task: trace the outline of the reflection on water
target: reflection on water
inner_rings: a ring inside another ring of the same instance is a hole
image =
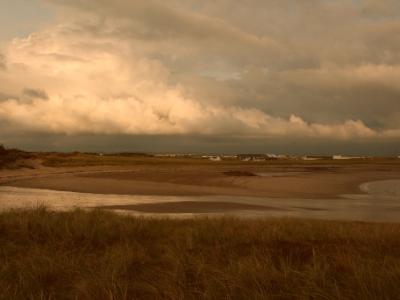
[[[194,197],[184,196],[151,196],[90,194],[10,187],[0,187],[0,210],[4,210],[16,208],[34,207],[38,205],[45,205],[54,210],[65,210],[80,208],[110,207],[114,211],[128,214],[177,217],[189,217],[199,215],[207,215],[212,216],[229,215],[247,217],[294,217],[326,219],[372,221],[400,221],[400,180],[388,180],[362,184],[359,189],[368,194],[346,195],[339,199],[289,199],[223,196],[198,196]],[[198,207],[206,207],[209,202],[215,202],[211,207],[218,202],[220,207],[224,207],[224,211],[216,213],[204,213],[205,210],[199,210]],[[170,208],[176,206],[178,202],[185,202],[186,209],[177,211],[185,213],[176,213]],[[145,204],[147,208],[146,212],[134,211],[135,205],[141,208]],[[204,203],[204,205],[189,206],[194,203]],[[257,209],[257,206],[265,206],[269,209]],[[192,207],[193,211],[188,210],[187,207]],[[231,205],[240,203],[246,205]],[[166,207],[164,211],[159,207]],[[227,204],[221,206],[221,202]],[[151,209],[154,204],[154,210]]]

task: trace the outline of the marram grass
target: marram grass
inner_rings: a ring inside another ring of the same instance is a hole
[[[214,219],[167,220],[124,217],[101,211],[85,212],[80,210],[62,213],[51,212],[44,208],[30,210],[12,211],[0,214],[0,299],[358,299],[400,299],[400,224],[377,224],[299,220],[243,220],[226,218]]]

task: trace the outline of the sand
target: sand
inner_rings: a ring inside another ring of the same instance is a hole
[[[41,168],[30,170],[0,171],[0,185],[90,193],[111,194],[188,196],[215,195],[290,198],[321,199],[339,198],[341,194],[348,194],[361,193],[359,185],[365,182],[377,180],[400,179],[400,165],[377,165],[372,162],[364,165],[341,164],[311,165],[269,165],[245,164],[227,165],[221,164],[193,165],[189,163],[185,165],[180,164],[156,165],[110,166],[47,168]],[[264,176],[248,176],[251,174],[264,174]]]
[[[171,213],[175,214],[184,213],[224,213],[228,212],[248,210],[252,211],[277,210],[276,208],[269,207],[261,205],[254,205],[238,203],[228,202],[212,202],[190,201],[181,202],[177,201],[178,202],[149,203],[130,205],[124,205],[104,206],[96,207],[101,209],[122,210],[130,210],[139,212],[150,213]]]

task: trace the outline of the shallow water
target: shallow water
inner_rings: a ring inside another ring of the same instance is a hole
[[[262,177],[281,177],[294,176],[307,174],[307,172],[303,172],[294,171],[290,172],[263,172],[253,173],[256,175]]]
[[[359,189],[366,194],[346,195],[339,199],[289,199],[223,196],[198,196],[194,197],[120,195],[91,194],[34,189],[0,186],[0,210],[19,208],[34,207],[40,205],[45,205],[54,210],[68,210],[76,208],[92,209],[97,207],[112,206],[111,210],[121,213],[136,215],[144,215],[170,217],[190,217],[199,215],[218,216],[225,215],[245,217],[293,217],[338,220],[380,221],[400,222],[400,180],[387,180],[362,184]],[[197,203],[195,207],[199,207],[199,203],[205,207],[209,202],[227,203],[225,211],[212,212],[213,205],[209,205],[210,211],[204,209],[200,210],[194,208],[192,212],[185,210],[185,213],[174,213],[169,207],[176,206],[176,202],[188,202]],[[258,205],[267,206],[269,209],[240,209],[241,205],[227,205],[231,203],[239,203],[249,205]],[[146,204],[147,212],[143,212],[126,209],[127,205],[140,205]],[[165,213],[151,213],[151,206],[162,203]]]
[[[360,187],[361,191],[362,191],[368,194],[372,197],[376,196],[385,197],[389,197],[400,198],[400,180],[386,180],[384,181],[379,181],[362,184]]]

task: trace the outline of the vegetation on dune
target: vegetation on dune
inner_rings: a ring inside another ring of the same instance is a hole
[[[19,150],[15,149],[7,149],[2,145],[0,143],[0,169],[5,168],[7,168],[30,167],[22,162],[20,164],[21,160],[23,160],[31,158],[33,154]]]
[[[32,160],[40,161],[40,165],[51,167],[75,167],[98,166],[121,166],[144,165],[154,166],[163,165],[194,165],[198,166],[205,165],[217,165],[237,166],[245,165],[256,166],[265,165],[282,166],[293,165],[306,166],[310,169],[317,170],[327,165],[332,166],[361,165],[369,166],[371,163],[383,165],[396,165],[400,164],[400,159],[392,157],[378,157],[366,159],[334,160],[327,157],[322,157],[318,160],[305,160],[298,158],[268,160],[255,162],[229,158],[218,161],[212,161],[199,155],[179,155],[175,157],[168,157],[158,156],[146,153],[108,153],[70,152],[66,153],[62,152],[27,152],[16,149],[7,149],[0,143],[0,168],[19,168],[23,167],[32,168]],[[239,174],[234,172],[226,175],[239,176],[254,176],[254,174],[246,173]]]
[[[382,224],[348,223],[300,220],[258,220],[212,219],[168,220],[125,217],[101,211],[86,212],[78,211],[58,213],[39,208],[31,210],[5,212],[0,214],[0,299],[397,299],[400,294],[400,224]]]
[[[153,165],[163,163],[169,163],[162,159],[158,159],[147,155],[104,155],[85,153],[45,153],[40,155],[43,161],[43,165],[50,167],[74,167],[97,166],[118,166],[141,165],[146,164]]]

